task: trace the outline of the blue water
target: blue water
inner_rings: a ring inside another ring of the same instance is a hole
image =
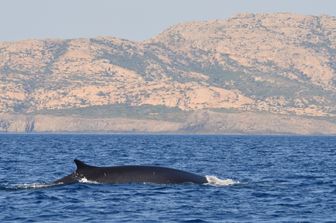
[[[12,221],[25,222],[40,221],[79,222],[250,222],[336,222],[336,137],[299,137],[277,136],[186,136],[132,135],[5,135],[0,135],[0,222]],[[108,185],[85,183],[48,187],[48,183],[75,170],[74,157],[93,165],[102,166],[133,164],[145,164],[167,166],[204,175],[213,175],[219,178],[233,180],[234,185],[195,185],[191,184],[179,185],[134,184],[126,185]]]

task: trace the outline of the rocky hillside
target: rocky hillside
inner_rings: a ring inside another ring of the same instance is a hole
[[[336,134],[336,17],[326,16],[306,16],[284,13],[274,14],[241,14],[226,20],[219,20],[184,23],[173,26],[151,39],[141,42],[136,42],[110,37],[101,37],[89,39],[49,40],[29,40],[0,43],[0,130],[5,131],[142,131],[242,133],[261,133]],[[60,119],[77,128],[56,125]],[[207,119],[198,119],[199,114],[205,115]],[[98,121],[108,125],[89,124]],[[124,128],[115,128],[119,123],[123,123]],[[157,128],[158,122],[167,127]]]

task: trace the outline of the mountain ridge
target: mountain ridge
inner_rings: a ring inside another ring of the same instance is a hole
[[[173,130],[185,129],[180,117],[191,117],[199,111],[207,112],[215,121],[225,113],[265,113],[277,116],[290,116],[307,120],[324,119],[333,126],[336,114],[336,17],[328,16],[307,16],[285,13],[263,14],[255,14],[243,13],[225,20],[217,20],[182,23],[172,26],[150,39],[143,41],[133,41],[111,37],[68,39],[27,40],[11,42],[0,42],[0,117],[20,115],[31,117],[44,113],[53,116],[55,112],[64,110],[67,117],[75,115],[68,112],[72,109],[84,109],[92,107],[112,114],[115,110],[104,110],[104,106],[115,105],[122,105],[130,107],[152,106],[153,111],[160,114],[175,108],[176,123],[181,123],[180,127]],[[207,132],[221,132],[212,123],[213,129],[207,127]],[[155,115],[148,115],[148,119],[156,119]],[[301,134],[298,128],[292,133]],[[243,125],[239,131],[245,132]],[[240,119],[235,117],[235,123]],[[317,133],[322,129],[317,128]]]

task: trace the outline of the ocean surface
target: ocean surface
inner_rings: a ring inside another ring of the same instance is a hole
[[[82,134],[75,135],[63,134],[1,134],[0,139],[0,222],[336,222],[336,137],[262,136],[218,136],[162,135],[104,135]],[[89,164],[99,166],[107,166],[133,164],[160,165],[180,169],[208,176],[214,182],[204,185],[187,184],[179,185],[137,184],[111,185],[83,182],[70,185],[61,185],[55,186],[49,183],[68,174],[75,170],[74,158],[82,160]]]

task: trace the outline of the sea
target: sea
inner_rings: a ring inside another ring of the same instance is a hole
[[[0,222],[336,222],[336,137],[320,136],[262,136],[186,135],[76,134],[0,134]],[[170,184],[164,185],[149,183],[116,185],[85,181],[68,185],[54,185],[53,181],[71,173],[76,169],[73,159],[79,159],[91,165],[100,166],[129,165],[154,165],[174,168],[206,176],[210,182],[202,185],[192,184]]]

